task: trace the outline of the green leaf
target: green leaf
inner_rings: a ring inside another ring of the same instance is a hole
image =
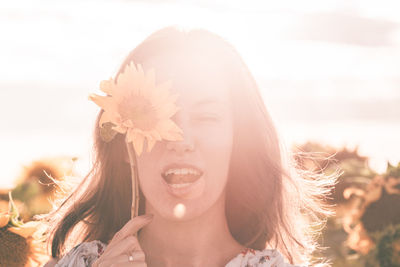
[[[12,198],[12,195],[10,190],[9,195],[9,208],[10,220],[9,224],[11,223],[12,226],[14,226],[18,227],[23,225],[23,224],[19,219],[19,213],[17,208]]]

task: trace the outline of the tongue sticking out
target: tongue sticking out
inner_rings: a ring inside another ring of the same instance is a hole
[[[190,183],[195,182],[199,177],[200,179],[200,175],[188,174],[182,175],[184,174],[170,174],[164,177],[167,183],[171,184]]]

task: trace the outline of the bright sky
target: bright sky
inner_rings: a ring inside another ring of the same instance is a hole
[[[0,177],[0,187],[11,187],[22,165],[45,156],[71,155],[79,157],[77,169],[83,175],[89,168],[91,137],[97,107],[87,99],[88,94],[98,90],[99,81],[111,77],[128,52],[155,30],[173,24],[203,27],[224,36],[239,50],[259,83],[266,103],[286,143],[303,142],[310,139],[337,145],[359,146],[360,152],[371,157],[372,166],[381,171],[387,160],[400,161],[400,86],[400,3],[396,1],[339,0],[289,1],[211,1],[69,1],[16,1],[3,2],[0,7],[0,23],[2,29],[0,37],[0,119],[0,145],[5,153],[0,156],[3,168]]]

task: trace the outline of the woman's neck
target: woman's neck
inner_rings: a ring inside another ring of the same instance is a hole
[[[224,266],[235,256],[244,249],[232,236],[229,230],[224,210],[225,210],[224,200],[220,199],[213,206],[200,216],[192,220],[179,222],[166,220],[160,216],[155,215],[152,222],[140,231],[138,238],[141,246],[146,256],[147,266],[151,267],[190,266],[194,267],[201,266]]]

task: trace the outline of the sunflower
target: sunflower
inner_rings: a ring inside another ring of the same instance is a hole
[[[178,97],[178,95],[170,93],[171,81],[165,82],[159,85],[155,85],[155,76],[154,69],[151,69],[145,74],[140,64],[136,65],[131,61],[115,80],[111,79],[100,82],[100,89],[108,96],[103,96],[92,94],[88,97],[104,110],[99,121],[99,125],[101,130],[101,135],[105,141],[110,141],[117,133],[126,134],[126,143],[132,142],[135,150],[139,156],[142,152],[145,139],[147,139],[147,150],[150,152],[156,142],[163,139],[173,141],[182,140],[182,130],[170,119],[179,109],[174,103]]]
[[[349,233],[347,241],[347,245],[358,253],[360,259],[366,262],[365,266],[400,266],[400,211],[396,208],[400,203],[400,162],[396,167],[389,164],[385,174],[374,177],[365,189],[346,188],[345,193],[349,198],[353,194],[362,200],[354,209],[349,216],[344,224],[345,230]]]
[[[49,258],[45,252],[44,244],[42,239],[45,228],[43,224],[39,222],[31,221],[27,223],[23,223],[18,219],[19,215],[18,211],[12,199],[10,191],[9,196],[9,210],[6,212],[0,212],[0,266],[15,267],[27,267],[42,266]]]

